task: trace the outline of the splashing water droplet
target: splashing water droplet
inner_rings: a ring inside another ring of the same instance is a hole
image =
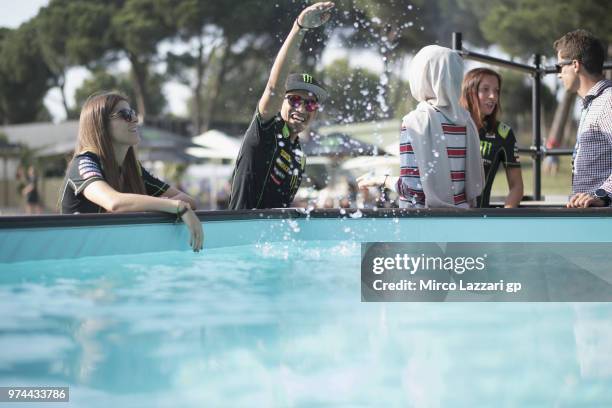
[[[351,214],[350,213],[350,218],[354,218],[355,219],[364,217],[363,216],[363,214],[358,208],[357,211]]]

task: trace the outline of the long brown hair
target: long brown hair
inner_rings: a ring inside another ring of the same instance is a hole
[[[117,191],[126,193],[147,194],[142,179],[140,168],[133,146],[129,147],[121,168],[117,164],[112,143],[112,137],[110,133],[110,116],[117,104],[121,101],[129,102],[126,97],[116,92],[102,92],[91,95],[83,105],[80,116],[78,136],[73,159],[79,154],[89,151],[99,156],[106,182]]]
[[[497,117],[501,110],[501,96],[502,78],[497,72],[487,68],[476,68],[469,71],[465,76],[463,80],[460,104],[470,112],[472,118],[478,129],[486,128],[487,131],[493,131],[497,122]],[[492,76],[497,78],[499,85],[499,94],[497,102],[493,112],[482,119],[478,97],[478,89],[481,82],[485,76]]]

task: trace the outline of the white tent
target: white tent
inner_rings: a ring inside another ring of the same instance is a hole
[[[202,147],[192,147],[186,149],[187,154],[194,156],[198,158],[207,159],[227,159],[232,160],[236,159],[238,153],[238,149],[234,152],[224,151]]]
[[[210,130],[192,138],[192,142],[202,147],[193,147],[187,149],[187,153],[200,158],[225,159],[236,159],[239,151],[241,142],[239,139],[231,137],[221,131],[215,130]]]

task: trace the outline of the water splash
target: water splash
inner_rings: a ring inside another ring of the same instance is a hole
[[[350,214],[349,217],[354,219],[358,219],[363,217],[363,214],[358,208],[354,213]]]

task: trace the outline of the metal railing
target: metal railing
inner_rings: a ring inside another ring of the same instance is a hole
[[[528,148],[519,148],[519,153],[529,154],[533,160],[533,176],[534,186],[533,199],[537,201],[542,200],[541,191],[541,171],[543,158],[547,156],[557,156],[572,155],[574,149],[563,148],[547,149],[542,146],[541,127],[541,80],[544,75],[556,73],[556,67],[542,67],[542,57],[539,53],[534,55],[534,65],[523,64],[463,49],[462,42],[462,35],[459,31],[452,34],[452,48],[460,53],[463,58],[482,62],[522,72],[531,75],[533,79],[532,86],[532,124],[533,140],[532,145]],[[604,64],[604,70],[612,70],[612,62],[608,62]]]

